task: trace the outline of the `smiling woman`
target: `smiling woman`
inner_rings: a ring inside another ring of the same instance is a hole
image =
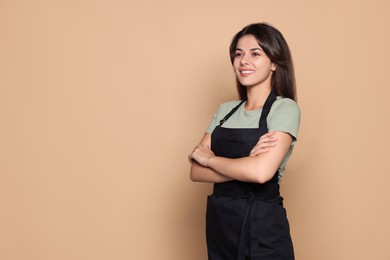
[[[300,111],[295,99],[295,81],[292,61],[288,45],[279,31],[268,24],[261,23],[249,25],[236,34],[230,46],[230,56],[237,82],[238,92],[241,100],[228,102],[221,105],[200,142],[189,156],[191,163],[191,180],[196,181],[214,183],[213,193],[208,198],[206,221],[206,228],[208,255],[210,260],[243,259],[294,259],[294,255],[287,217],[279,191],[279,182],[283,175],[284,169],[297,139],[300,120]]]
[[[253,90],[258,85],[265,84],[270,85],[272,74],[275,70],[276,66],[267,56],[259,45],[256,39],[253,35],[245,35],[238,41],[236,49],[234,55],[233,65],[235,73],[239,82],[243,85],[247,87],[247,90]],[[257,104],[259,107],[248,107],[251,105],[247,103],[247,109],[252,110],[258,108],[263,105],[261,104]]]

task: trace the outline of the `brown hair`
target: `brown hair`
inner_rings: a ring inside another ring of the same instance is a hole
[[[289,98],[296,100],[296,87],[294,71],[291,54],[288,45],[283,36],[277,29],[265,23],[254,23],[256,24],[251,24],[245,27],[233,37],[229,50],[232,65],[234,61],[237,44],[240,38],[246,35],[251,35],[255,37],[258,43],[270,60],[277,66],[271,80],[271,86],[278,96]],[[247,97],[246,87],[244,86],[236,79],[237,88],[240,99],[246,99]]]

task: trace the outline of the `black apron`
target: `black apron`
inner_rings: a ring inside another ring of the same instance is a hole
[[[213,193],[208,197],[206,219],[206,231],[208,254],[209,260],[243,260],[247,259],[256,260],[290,260],[294,259],[293,247],[290,235],[289,226],[282,200],[283,200],[279,193],[278,173],[277,171],[271,180],[263,184],[235,181],[214,184]],[[212,133],[211,148],[215,155],[230,158],[238,158],[248,156],[262,135],[268,132],[266,119],[272,105],[276,98],[275,94],[272,90],[263,107],[259,123],[259,128],[223,128],[222,124],[245,102],[243,101],[229,112]]]

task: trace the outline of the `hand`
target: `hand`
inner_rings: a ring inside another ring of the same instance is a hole
[[[277,144],[277,138],[271,136],[275,133],[273,132],[269,132],[260,137],[260,138],[258,142],[252,149],[250,153],[250,156],[256,156],[263,153],[268,152],[271,147],[275,147]]]
[[[196,146],[194,150],[189,156],[190,161],[194,160],[204,167],[208,167],[208,162],[210,158],[215,157],[215,155],[208,145],[199,145],[197,146]]]

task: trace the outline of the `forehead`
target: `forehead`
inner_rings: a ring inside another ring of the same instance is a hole
[[[247,49],[260,48],[261,50],[261,47],[258,42],[256,38],[252,35],[246,35],[242,37],[241,37],[237,43],[236,49]]]

